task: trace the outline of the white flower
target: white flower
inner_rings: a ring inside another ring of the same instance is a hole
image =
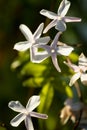
[[[27,41],[19,42],[14,45],[14,49],[15,49],[19,51],[27,51],[25,50],[30,49],[30,52],[34,53],[31,51],[35,51],[36,53],[37,49],[35,48],[31,49],[34,44],[43,44],[47,43],[50,39],[50,37],[49,36],[40,38],[40,36],[41,36],[44,25],[44,23],[41,23],[34,33],[33,35],[32,32],[30,30],[26,25],[22,24],[19,26],[21,27],[19,27],[21,31],[25,37]],[[32,56],[30,54],[30,56],[32,60]]]
[[[85,85],[87,85],[87,72],[86,74],[87,66],[87,59],[82,52],[80,56],[79,55],[79,60],[78,65],[73,64],[70,62],[66,63],[65,61],[65,64],[69,66],[75,73],[72,77],[69,84],[71,86],[80,78],[82,83]]]
[[[42,118],[42,119],[46,119],[49,117],[45,114],[41,114],[33,111],[40,103],[40,96],[32,96],[29,100],[26,106],[26,109],[24,106],[23,107],[19,101],[13,101],[9,102],[8,107],[17,112],[20,112],[17,116],[12,119],[10,123],[11,123],[12,126],[16,127],[24,120],[25,121],[25,125],[27,129],[28,130],[34,130],[34,128],[32,122],[31,117]]]
[[[82,20],[80,18],[74,17],[64,16],[66,15],[68,11],[70,6],[70,2],[66,0],[63,0],[60,4],[59,8],[57,12],[57,14],[53,12],[43,9],[40,11],[40,15],[41,14],[49,18],[50,19],[52,19],[52,22],[48,24],[46,28],[45,28],[43,33],[45,33],[50,29],[55,26],[55,30],[56,29],[63,32],[64,31],[66,30],[66,22],[79,22]]]
[[[50,46],[45,44],[46,45],[40,45],[38,44],[33,47],[39,48],[43,48],[45,51],[38,52],[31,54],[32,56],[32,62],[39,63],[41,62],[50,56],[51,56],[52,60],[52,61],[54,65],[57,70],[57,71],[61,72],[60,68],[57,61],[57,55],[62,55],[67,56],[72,52],[73,48],[67,45],[62,43],[62,44],[59,42],[58,41],[59,35],[60,37],[61,32],[58,32],[55,37]]]

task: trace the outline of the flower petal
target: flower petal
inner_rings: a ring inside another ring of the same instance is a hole
[[[23,24],[22,23],[19,27],[21,31],[25,37],[29,42],[32,42],[33,40],[33,35],[29,28],[25,25]]]
[[[57,57],[55,53],[54,54],[53,53],[51,57],[52,59],[53,64],[59,73],[60,71],[61,73],[61,70],[58,64]]]
[[[51,44],[52,49],[53,48],[57,48],[57,46],[58,40],[61,34],[61,32],[58,32],[54,38],[53,42]]]
[[[79,57],[79,64],[78,62],[79,66],[82,66],[87,67],[87,59],[82,52],[81,55]]]
[[[79,71],[78,73],[74,74],[71,79],[69,85],[71,86],[80,78],[81,74]]]
[[[22,113],[26,111],[25,107],[18,101],[10,101],[8,105],[8,107],[17,112],[22,112]]]
[[[49,57],[49,55],[47,51],[44,51],[35,53],[34,49],[36,48],[34,46],[31,50],[30,48],[30,57],[32,62],[35,63],[40,63],[45,60],[45,59]]]
[[[30,116],[26,117],[25,121],[25,125],[27,130],[34,130],[33,124]]]
[[[17,127],[26,117],[26,115],[22,113],[19,114],[11,120],[10,124],[15,127]]]
[[[61,55],[67,56],[75,49],[73,47],[69,46],[68,46],[65,44],[61,46],[58,46],[58,51],[57,52]]]
[[[65,22],[61,20],[57,20],[57,25],[56,23],[55,29],[61,31],[62,32],[66,30],[66,26]]]
[[[32,96],[29,100],[26,106],[26,108],[28,111],[29,112],[30,112],[36,108],[40,103],[40,96]]]
[[[65,22],[81,22],[81,18],[74,17],[70,17],[66,16],[63,18]]]
[[[57,13],[59,13],[57,14],[63,17],[66,15],[70,7],[70,2],[66,0],[62,0],[62,2],[61,2]]]
[[[71,63],[72,62],[68,62],[68,63],[64,61],[65,64],[69,67],[75,72],[79,72],[80,70],[79,66],[76,65]]]
[[[40,37],[44,26],[44,23],[41,23],[37,29],[34,34],[34,38],[37,39]]]
[[[36,43],[39,45],[40,43],[40,45],[44,45],[48,43],[50,41],[50,37],[48,36],[40,38],[37,40],[36,39]]]
[[[40,11],[40,14],[49,18],[50,19],[56,19],[57,18],[57,14],[53,12],[43,9]]]
[[[55,19],[47,25],[43,32],[43,33],[47,33],[46,32],[57,24],[57,19]]]
[[[81,82],[85,85],[87,85],[87,74],[85,73],[86,74],[82,74],[81,77]]]
[[[23,42],[19,42],[15,44],[13,49],[20,51],[24,51],[28,49],[32,46],[32,43],[30,43],[27,41]]]
[[[48,117],[48,115],[35,112],[30,112],[30,116],[43,119],[47,119]]]

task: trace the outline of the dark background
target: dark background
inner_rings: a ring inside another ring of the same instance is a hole
[[[25,40],[24,36],[22,34],[19,29],[19,25],[23,23],[24,24],[26,25],[34,32],[41,22],[45,22],[45,26],[50,21],[43,16],[39,14],[40,9],[45,9],[50,10],[57,13],[57,9],[61,1],[62,0],[0,0],[0,117],[1,127],[3,123],[4,124],[7,130],[18,129],[25,129],[24,124],[24,123],[17,128],[15,128],[11,127],[9,123],[16,113],[9,109],[8,106],[8,102],[12,100],[19,100],[25,106],[28,99],[28,94],[29,96],[33,95],[28,92],[28,87],[23,87],[19,74],[19,69],[18,71],[14,71],[11,69],[11,65],[14,60],[18,55],[18,52],[14,50],[13,49],[14,44],[19,41]],[[82,22],[80,23],[68,23],[67,26],[67,31],[62,35],[61,40],[75,47],[75,51],[78,55],[82,52],[87,56],[87,7],[87,0],[71,0],[71,6],[69,11],[66,15],[74,16],[82,18]],[[51,30],[50,34],[53,39],[55,32]],[[54,118],[50,119],[50,124],[47,125],[50,125],[52,121],[54,124],[55,124]],[[59,126],[53,127],[58,130],[61,126],[57,124]],[[36,129],[41,130],[37,126],[35,122],[35,130]],[[34,89],[34,93],[38,93],[39,90]],[[50,128],[46,126],[46,129],[51,130]],[[61,93],[59,97],[59,94],[58,96],[61,100]],[[54,99],[55,103],[57,103],[55,100],[55,96]],[[54,112],[57,109],[55,108]],[[65,129],[64,127],[61,129]]]

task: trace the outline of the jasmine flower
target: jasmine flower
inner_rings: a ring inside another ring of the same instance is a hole
[[[10,123],[11,123],[12,126],[16,127],[24,120],[26,128],[28,129],[26,130],[34,130],[34,128],[32,122],[31,117],[42,118],[42,119],[46,119],[49,117],[45,114],[41,114],[33,111],[40,103],[40,96],[32,96],[28,101],[27,106],[26,104],[26,108],[23,106],[22,105],[19,101],[13,101],[9,102],[8,107],[17,112],[20,112],[17,116],[12,119]]]
[[[19,51],[27,51],[25,50],[30,49],[30,52],[34,53],[31,51],[37,51],[37,49],[35,48],[31,49],[34,44],[43,44],[47,43],[50,39],[50,37],[49,36],[40,38],[44,25],[44,23],[41,23],[34,33],[33,35],[32,33],[28,27],[26,25],[22,24],[19,26],[19,27],[21,31],[25,37],[27,41],[19,42],[14,45],[14,49],[18,50]],[[30,54],[31,60],[32,58]]]
[[[78,65],[73,64],[70,62],[66,63],[65,61],[65,64],[69,66],[75,73],[72,77],[69,84],[71,86],[80,78],[82,83],[85,85],[87,84],[87,72],[86,74],[87,66],[87,58],[85,57],[83,53],[81,53],[81,55],[79,57]]]
[[[61,33],[62,32],[58,32],[55,37],[51,44],[52,45],[45,45],[47,44],[42,45],[36,44],[38,45],[34,45],[34,47],[39,48],[43,48],[45,51],[38,52],[30,54],[32,55],[32,62],[39,63],[41,62],[50,56],[51,56],[52,60],[52,61],[54,65],[57,70],[57,71],[61,72],[61,70],[58,64],[57,57],[57,55],[60,55],[67,56],[72,52],[73,48],[67,45],[62,43],[61,45],[61,42],[58,42],[59,37]]]
[[[55,26],[55,30],[56,29],[63,32],[64,31],[66,30],[66,22],[79,22],[82,20],[80,18],[74,17],[65,16],[67,13],[70,7],[70,3],[71,4],[68,0],[63,0],[60,4],[59,8],[58,9],[57,14],[53,12],[43,9],[40,11],[40,15],[41,14],[49,18],[50,19],[52,19],[52,22],[48,24],[46,28],[44,29],[43,33],[45,33],[50,29]]]

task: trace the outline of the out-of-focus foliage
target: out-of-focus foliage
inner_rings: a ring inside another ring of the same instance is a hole
[[[64,126],[61,124],[59,116],[61,110],[63,106],[63,103],[67,97],[72,97],[74,94],[74,98],[77,99],[77,95],[76,91],[74,87],[70,88],[68,85],[70,76],[73,72],[62,62],[67,59],[66,58],[58,56],[58,61],[62,71],[62,73],[58,73],[54,67],[52,63],[50,58],[39,64],[35,64],[30,62],[29,53],[29,51],[25,52],[21,52],[21,53],[14,50],[13,51],[13,47],[15,43],[20,41],[25,40],[19,29],[19,25],[23,23],[24,24],[28,26],[33,33],[41,22],[45,22],[45,27],[49,22],[49,20],[39,14],[39,11],[44,8],[52,11],[57,12],[57,9],[61,1],[62,0],[13,0],[15,1],[9,0],[1,0],[0,3],[0,122],[3,122],[6,126],[7,129],[16,129],[20,130],[25,129],[24,124],[21,124],[18,128],[14,128],[10,126],[9,121],[14,117],[14,113],[8,108],[8,102],[11,100],[19,100],[21,101],[23,105],[25,105],[29,97],[34,94],[40,94],[41,96],[41,103],[37,110],[39,112],[47,113],[49,117],[47,120],[43,121],[34,119],[34,123],[35,129],[42,130],[59,130],[57,129],[67,130],[71,128],[73,126],[71,122]],[[71,0],[71,7],[67,15],[81,17],[83,22],[79,23],[68,23],[67,25],[67,29],[62,35],[60,39],[60,41],[64,42],[70,45],[74,46],[75,50],[74,51],[70,56],[71,61],[77,64],[78,56],[82,51],[87,57],[87,48],[86,50],[87,44],[87,18],[86,13],[87,15],[87,10],[86,6],[87,4],[87,0],[77,0],[75,1]],[[87,89],[85,85],[85,87],[80,83],[83,96],[85,102],[87,102],[87,93],[86,95]],[[46,35],[50,35],[52,39],[53,39],[56,33],[55,29],[51,29]]]

